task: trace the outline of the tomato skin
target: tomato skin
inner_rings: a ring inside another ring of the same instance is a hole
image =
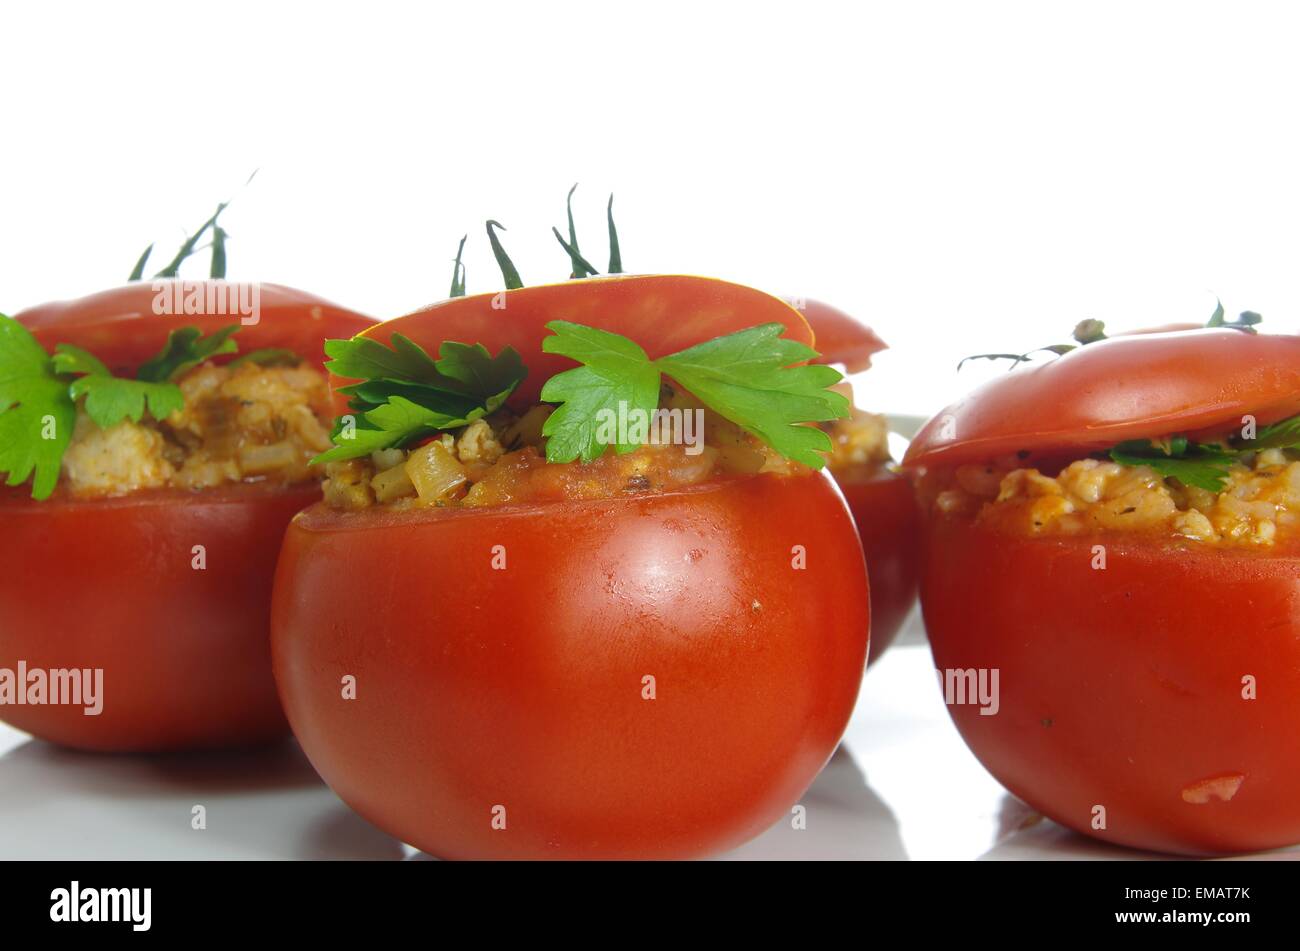
[[[999,668],[1000,710],[984,717],[974,705],[949,705],[949,711],[968,746],[1002,784],[1038,811],[1086,835],[1129,846],[1172,853],[1219,854],[1267,849],[1300,842],[1300,549],[1273,554],[1189,546],[1113,536],[1055,538],[1010,536],[959,520],[939,519],[929,529],[922,580],[922,606],[937,669]],[[1245,777],[1229,801],[1187,802],[1182,792],[1210,778]],[[1256,677],[1258,699],[1243,699],[1243,676]],[[1096,804],[1106,807],[1106,830],[1091,829]],[[1106,546],[1106,569],[1093,569],[1095,544]]]
[[[923,530],[921,513],[911,481],[902,474],[885,470],[868,479],[836,477],[854,519],[864,551],[871,591],[871,638],[869,663],[874,663],[895,639],[917,599],[921,538]]]
[[[0,503],[0,579],[0,666],[14,671],[21,660],[31,669],[103,668],[103,711],[87,717],[80,706],[0,705],[0,716],[10,725],[55,743],[87,750],[130,752],[245,746],[271,741],[288,733],[270,671],[268,623],[272,578],[283,528],[295,513],[320,497],[315,483],[288,489],[241,486],[193,494],[167,491],[148,492],[117,499],[36,503],[11,491]],[[206,569],[193,569],[194,545],[205,547]]]
[[[323,341],[328,338],[348,338],[376,324],[374,320],[298,289],[260,282],[256,323],[243,324],[238,316],[211,314],[192,315],[156,313],[155,302],[164,286],[205,289],[223,282],[199,281],[140,281],[71,300],[53,302],[30,308],[14,315],[50,353],[61,342],[87,349],[115,372],[132,371],[162,349],[171,330],[194,325],[208,334],[231,324],[241,326],[235,337],[241,353],[264,348],[289,349],[317,365],[323,361]],[[225,288],[247,288],[253,285],[230,283]]]
[[[277,574],[272,623],[273,666],[287,715],[304,750],[326,782],[358,813],[401,840],[444,858],[666,858],[718,853],[763,831],[795,802],[833,752],[855,702],[867,650],[867,590],[859,546],[840,497],[821,474],[784,479],[764,475],[707,484],[681,492],[606,500],[418,513],[337,514],[320,505],[297,516],[288,531]],[[506,807],[507,831],[492,829],[493,806]],[[341,678],[356,677],[356,700],[341,698]],[[807,551],[805,570],[791,567],[796,544]],[[646,675],[655,677],[656,700],[642,699]],[[493,570],[494,545],[504,546],[505,570]]]
[[[808,323],[814,335],[814,346],[820,355],[816,362],[832,365],[843,364],[848,374],[867,370],[875,353],[888,349],[888,345],[871,329],[843,311],[824,302],[812,299],[800,299],[796,307]]]
[[[917,433],[902,462],[905,467],[955,466],[964,463],[982,463],[1002,455],[1024,451],[1032,457],[1069,450],[1076,457],[1126,440],[1240,428],[1245,414],[1254,415],[1260,426],[1300,413],[1300,336],[1253,334],[1227,329],[1122,336],[1083,346],[1056,359],[1016,369],[984,385],[936,415]]]

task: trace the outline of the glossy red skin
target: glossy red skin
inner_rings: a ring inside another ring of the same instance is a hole
[[[909,480],[895,473],[885,471],[867,480],[836,476],[857,525],[864,550],[872,589],[870,662],[874,662],[894,640],[916,600],[919,564],[920,513]],[[872,355],[889,347],[874,331],[840,309],[815,299],[800,299],[797,308],[813,330],[819,363],[843,365],[849,374],[869,369]]]
[[[0,705],[0,719],[41,738],[71,747],[105,751],[161,751],[254,745],[287,733],[269,669],[268,623],[271,581],[282,534],[293,514],[321,497],[318,484],[287,488],[247,485],[200,492],[140,492],[116,499],[75,500],[58,495],[40,502],[30,499],[28,486],[0,489],[0,638],[0,667],[14,669],[21,659],[31,668],[104,668],[105,707],[99,716],[84,716],[81,707]],[[151,305],[155,292],[147,282],[23,311],[18,317],[50,351],[60,341],[88,349],[115,369],[131,369],[160,349],[170,330],[189,324],[209,332],[238,318],[154,315]],[[374,321],[299,291],[262,284],[260,323],[243,327],[237,336],[241,351],[281,346],[319,364],[325,336],[352,336]],[[206,546],[207,570],[191,568],[193,545]]]
[[[996,533],[965,521],[940,519],[930,527],[922,580],[923,610],[937,669],[999,668],[1000,711],[983,717],[976,706],[948,705],[955,723],[975,755],[1011,792],[1055,821],[1108,842],[1166,852],[1197,854],[1247,852],[1300,842],[1300,550],[1266,554],[1110,536],[1091,538],[1029,538]],[[1246,777],[1230,801],[1185,802],[1181,791],[1205,779],[1238,774]],[[1258,699],[1242,699],[1242,677],[1257,678]],[[1107,829],[1091,829],[1093,806],[1106,807]],[[1106,545],[1107,569],[1092,569],[1095,544]]]
[[[762,476],[711,483],[682,492],[610,500],[410,513],[334,513],[319,505],[297,517],[288,531],[277,574],[272,625],[274,670],[293,731],[322,777],[357,812],[401,840],[444,858],[680,858],[720,852],[753,837],[786,813],[833,752],[855,702],[867,650],[867,588],[859,546],[841,499],[823,475],[786,478]],[[642,677],[656,677],[657,700],[642,700]],[[505,545],[507,570],[492,569],[493,545]],[[507,830],[491,828],[492,808],[506,806]],[[356,676],[357,699],[342,699],[341,679]],[[794,545],[806,546],[807,569],[790,566]]]
[[[238,746],[267,742],[287,733],[270,670],[267,624],[275,562],[285,525],[296,512],[320,497],[315,483],[290,489],[239,486],[200,493],[148,492],[111,500],[34,503],[11,492],[0,503],[0,524],[6,540],[0,551],[0,667],[14,670],[21,659],[30,669],[103,668],[103,708],[98,716],[85,716],[81,706],[0,706],[5,723],[68,747],[106,751],[156,751]],[[206,546],[206,570],[193,569],[191,547]]]
[[[315,363],[323,362],[322,342],[328,338],[348,338],[375,324],[374,320],[302,291],[276,284],[260,284],[258,323],[242,324],[239,317],[226,315],[171,315],[155,313],[154,301],[159,294],[153,282],[141,281],[72,300],[54,302],[34,307],[15,315],[49,352],[59,343],[69,343],[89,351],[116,372],[132,370],[161,350],[170,331],[190,324],[208,333],[232,324],[241,326],[235,337],[241,353],[267,348],[288,349]],[[190,281],[187,285],[211,283]]]
[[[576,365],[566,357],[542,352],[541,341],[551,334],[544,325],[553,319],[581,323],[629,336],[654,359],[720,336],[760,324],[779,323],[786,325],[785,337],[812,346],[814,336],[799,313],[782,300],[757,290],[710,278],[675,275],[626,275],[584,279],[446,300],[375,326],[364,334],[388,345],[394,333],[404,334],[433,354],[446,340],[482,344],[493,354],[510,345],[522,354],[529,373],[511,397],[511,406],[527,407],[536,402],[545,380]]]
[[[900,473],[884,470],[871,479],[837,479],[856,524],[864,552],[871,589],[871,637],[869,663],[874,663],[895,639],[917,599],[921,541],[923,529],[921,513],[911,481]]]
[[[811,299],[800,299],[797,308],[811,327],[819,356],[817,362],[832,365],[843,365],[848,373],[855,373],[869,369],[873,355],[888,348],[887,344],[871,329],[845,312],[826,303]]]
[[[1300,413],[1300,336],[1253,334],[1217,329],[1175,333],[1155,333],[1114,338],[1081,347],[1055,360],[1016,369],[988,383],[933,417],[914,438],[902,462],[905,467],[933,467],[977,463],[1022,450],[1031,456],[1069,451],[1076,456],[1126,440],[1238,428],[1249,413],[1262,425]]]

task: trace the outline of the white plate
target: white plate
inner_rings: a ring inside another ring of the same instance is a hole
[[[243,755],[112,756],[67,752],[0,725],[0,859],[398,859],[425,857],[369,825],[345,806],[318,778],[295,744]],[[914,615],[900,640],[869,673],[842,748],[804,797],[806,828],[796,830],[784,820],[725,859],[900,859],[1141,858],[1145,855],[1093,842],[1042,819],[1007,794],[969,753],[950,722],[935,683],[929,652],[921,640],[919,619]],[[190,828],[194,805],[206,807],[207,829]],[[1267,857],[1300,857],[1295,850]]]

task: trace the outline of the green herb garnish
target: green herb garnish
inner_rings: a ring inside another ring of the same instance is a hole
[[[1240,437],[1221,443],[1196,443],[1180,435],[1161,440],[1132,440],[1120,443],[1108,452],[1112,461],[1128,466],[1148,466],[1166,478],[1176,478],[1185,484],[1220,493],[1227,483],[1229,468],[1244,456],[1268,449],[1300,450],[1300,415],[1283,420],[1260,429],[1252,439]]]
[[[552,335],[543,340],[543,351],[567,356],[582,365],[547,379],[541,391],[541,401],[559,404],[543,426],[548,462],[592,461],[612,446],[619,453],[635,450],[637,444],[608,442],[608,420],[639,411],[648,417],[658,409],[662,376],[672,377],[711,410],[737,424],[786,457],[818,469],[826,463],[821,454],[833,448],[827,433],[806,424],[840,418],[849,413],[849,400],[827,388],[843,379],[838,371],[822,365],[791,366],[817,356],[805,345],[780,337],[785,325],[777,323],[754,326],[654,360],[637,343],[619,334],[563,320],[546,324]],[[332,438],[335,446],[313,461],[324,462],[360,457],[379,449],[402,447],[439,432],[459,428],[499,408],[527,373],[517,353],[508,347],[494,358],[481,346],[444,342],[437,362],[411,340],[394,333],[390,347],[364,337],[327,341],[328,367],[335,375],[363,380],[342,388],[355,412],[337,420]]]
[[[393,334],[390,347],[365,337],[325,341],[326,368],[335,375],[362,381],[341,388],[354,412],[337,420],[332,433],[333,448],[318,456],[312,463],[323,463],[364,456],[376,450],[405,446],[435,432],[462,427],[499,408],[527,374],[518,353],[508,346],[493,358],[481,344],[470,345],[449,341],[442,344],[436,361],[422,347],[400,334]]]
[[[69,443],[75,420],[75,403],[69,392],[69,384],[55,373],[51,358],[26,328],[14,319],[0,314],[0,470],[7,473],[7,485],[16,486],[33,477],[32,497],[45,500],[52,492],[58,479],[62,457]]]
[[[1185,484],[1216,492],[1221,491],[1227,480],[1229,468],[1235,460],[1235,454],[1214,445],[1191,443],[1184,437],[1178,436],[1165,441],[1161,444],[1146,440],[1132,440],[1123,442],[1111,449],[1109,455],[1112,460],[1126,466],[1148,466],[1164,477],[1176,478]]]
[[[185,406],[183,396],[174,379],[211,356],[237,351],[231,336],[240,328],[236,325],[224,328],[206,337],[195,326],[172,330],[162,351],[139,368],[135,378],[115,376],[99,359],[83,349],[67,344],[58,344],[53,355],[48,354],[28,330],[12,318],[0,314],[0,472],[7,473],[8,485],[19,485],[32,477],[32,497],[38,501],[49,497],[57,483],[62,459],[75,426],[77,400],[84,398],[84,409],[93,422],[104,430],[126,419],[139,423],[146,411],[159,421]]]
[[[543,340],[543,351],[566,355],[585,365],[556,375],[543,386],[541,400],[564,404],[544,424],[549,462],[589,461],[605,450],[599,440],[601,412],[618,413],[622,401],[626,411],[637,409],[650,413],[658,408],[660,374],[671,376],[710,409],[759,438],[783,456],[817,469],[826,463],[821,453],[833,448],[827,433],[803,424],[841,418],[850,411],[847,398],[827,388],[843,379],[838,370],[818,364],[791,365],[817,357],[812,348],[780,336],[786,328],[780,323],[760,324],[651,361],[640,347],[625,337],[562,320],[546,324],[555,335]],[[616,451],[625,453],[636,446],[616,445]]]

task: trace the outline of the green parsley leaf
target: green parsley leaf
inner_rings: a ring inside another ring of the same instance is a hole
[[[545,383],[541,392],[541,400],[563,404],[544,422],[543,434],[548,437],[547,457],[550,462],[567,462],[579,458],[586,463],[602,454],[606,447],[599,439],[603,414],[611,412],[616,420],[621,403],[627,412],[638,410],[650,415],[658,408],[660,370],[639,345],[621,335],[566,321],[552,321],[545,326],[556,335],[543,339],[543,352],[561,354],[585,365],[559,373]],[[616,443],[616,452],[624,453],[637,448],[635,444]]]
[[[147,405],[150,414],[160,421],[184,406],[184,400],[178,385],[166,382],[151,382],[114,377],[101,361],[83,349],[67,344],[58,344],[52,362],[54,370],[60,374],[81,376],[71,384],[69,391],[73,401],[85,396],[85,411],[101,429],[106,429],[128,418],[135,422],[140,422]]]
[[[1148,466],[1163,476],[1175,478],[1187,485],[1201,488],[1216,493],[1222,491],[1227,481],[1229,468],[1238,454],[1217,446],[1189,442],[1184,436],[1170,438],[1164,446],[1147,440],[1133,440],[1122,442],[1109,451],[1112,460],[1126,466]]]
[[[92,374],[81,377],[70,385],[70,394],[74,400],[84,396],[86,413],[102,429],[106,429],[128,418],[134,422],[141,421],[146,405],[153,418],[160,421],[184,407],[184,399],[179,387],[171,383],[153,383],[116,377],[109,375]]]
[[[832,450],[830,438],[823,430],[801,424],[845,417],[851,409],[847,398],[826,388],[843,379],[838,370],[820,364],[790,365],[818,356],[809,346],[779,336],[785,329],[783,324],[772,323],[753,327],[706,342],[658,360],[658,366],[716,412],[755,435],[784,456],[816,469],[826,464],[821,453]]]
[[[564,404],[547,419],[542,433],[548,436],[547,457],[550,462],[589,461],[604,451],[601,434],[603,419],[637,410],[652,413],[657,409],[660,373],[673,377],[711,409],[745,429],[788,458],[818,469],[826,463],[821,454],[833,448],[827,433],[802,424],[844,417],[849,411],[849,400],[827,388],[843,378],[838,371],[823,365],[790,366],[817,356],[810,348],[780,336],[786,327],[774,322],[729,334],[652,361],[637,344],[618,334],[564,321],[555,321],[546,325],[556,335],[543,340],[543,351],[567,356],[585,365],[556,375],[542,388],[542,401]],[[618,444],[615,451],[624,452],[636,447]]]
[[[399,334],[393,335],[391,348],[368,338],[326,341],[325,348],[331,359],[327,366],[335,375],[362,380],[342,388],[356,413],[339,419],[331,436],[335,446],[313,460],[322,463],[364,456],[373,451],[405,445],[442,430],[459,428],[498,409],[528,373],[517,352],[508,346],[494,358],[483,346],[446,341],[440,347],[438,360],[433,360],[418,344]]]
[[[0,471],[7,473],[7,484],[13,486],[32,478],[32,498],[39,500],[48,498],[57,483],[62,457],[69,443],[75,421],[75,404],[65,381],[57,376],[51,358],[24,326],[11,318],[0,314]]]
[[[240,329],[239,325],[228,325],[205,337],[198,327],[190,326],[183,327],[171,332],[161,352],[139,367],[136,375],[138,380],[154,383],[160,383],[170,381],[195,366],[216,355],[238,352],[237,343],[229,338]]]
[[[1270,425],[1258,430],[1253,440],[1238,440],[1234,445],[1241,451],[1257,452],[1267,449],[1300,449],[1300,416],[1295,416]]]

